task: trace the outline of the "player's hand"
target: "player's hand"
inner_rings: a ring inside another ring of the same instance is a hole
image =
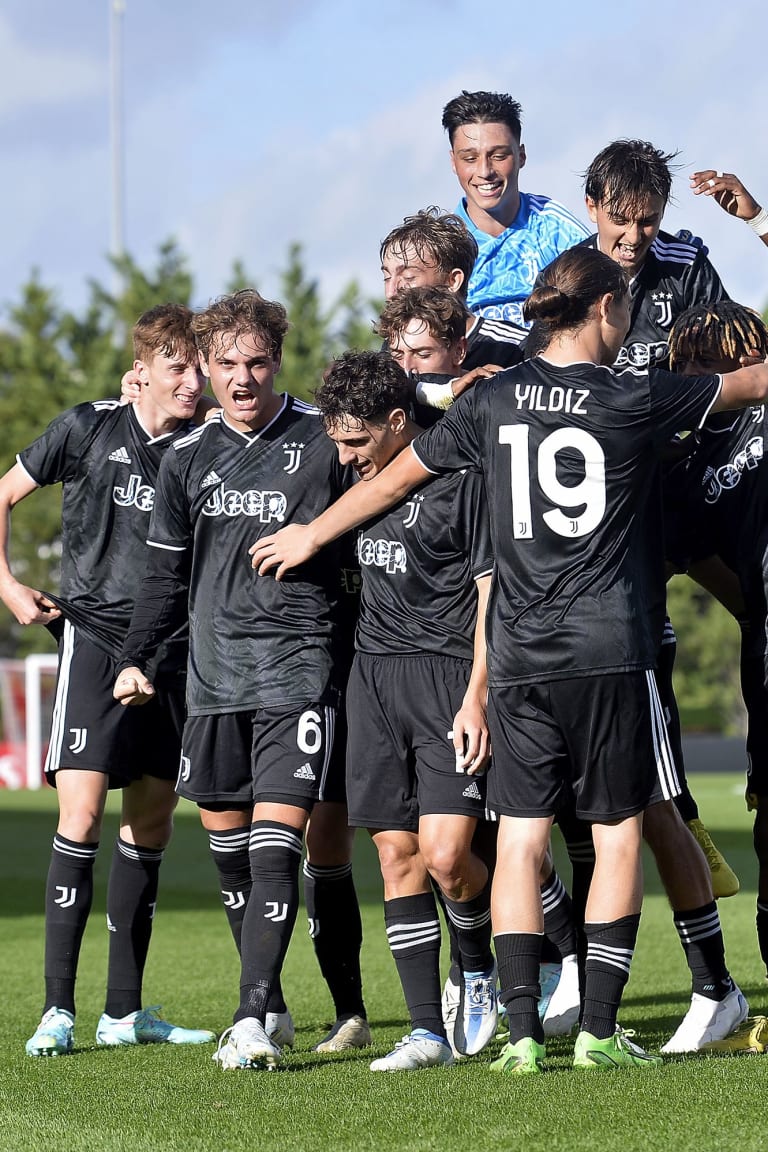
[[[465,699],[454,719],[452,731],[447,736],[452,740],[456,756],[456,771],[470,775],[482,775],[487,768],[491,752],[485,707],[478,701]]]
[[[116,681],[113,691],[114,698],[124,705],[142,705],[148,702],[155,694],[154,687],[141,670],[136,667],[130,667],[121,671]]]
[[[15,581],[2,589],[2,598],[6,605],[20,624],[27,625],[39,623],[47,624],[61,616],[61,611],[42,591],[34,589]]]
[[[318,550],[312,541],[311,525],[290,524],[275,534],[261,538],[249,550],[252,567],[262,576],[274,570],[274,577],[280,581],[288,571],[301,565],[311,558]]]
[[[488,378],[504,370],[503,368],[497,365],[487,365],[475,367],[463,375],[451,381],[451,390],[455,398],[457,398],[472,387],[479,380]]]
[[[693,194],[713,197],[720,206],[731,215],[743,220],[751,220],[760,213],[761,207],[746,189],[737,176],[712,170],[705,170],[693,173],[690,179]]]
[[[138,400],[141,394],[141,382],[138,374],[132,367],[123,376],[121,380],[121,389],[120,400],[121,404],[126,404],[133,403]]]
[[[746,367],[762,363],[764,362],[764,358],[758,349],[753,348],[748,350],[739,359],[739,363],[741,367]]]

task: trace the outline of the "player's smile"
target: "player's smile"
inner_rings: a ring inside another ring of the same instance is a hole
[[[466,197],[468,214],[474,219],[473,210],[493,215],[495,221],[506,227],[512,222],[519,206],[518,174],[525,161],[525,151],[507,125],[499,123],[468,123],[458,128],[454,135],[451,156],[453,168]]]

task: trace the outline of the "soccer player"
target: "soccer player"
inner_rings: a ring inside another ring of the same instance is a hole
[[[506,320],[527,328],[522,307],[533,287],[538,273],[560,253],[588,236],[587,229],[562,205],[548,197],[519,191],[519,173],[526,161],[525,147],[521,142],[521,105],[509,95],[483,91],[463,92],[444,107],[442,123],[449,136],[452,166],[464,194],[456,212],[477,242],[479,253],[468,285],[467,300],[470,310],[496,320]]]
[[[696,433],[693,449],[669,474],[666,485],[668,511],[675,511],[675,531],[669,541],[676,552],[677,570],[687,569],[697,580],[701,562],[714,554],[738,580],[738,591],[742,604],[727,602],[742,626],[741,673],[742,692],[748,715],[747,750],[747,807],[755,813],[753,840],[759,864],[756,927],[761,956],[768,975],[768,702],[764,674],[766,647],[766,591],[768,544],[768,479],[766,475],[766,414],[764,405],[735,413],[726,412],[710,417]],[[733,371],[747,358],[768,356],[768,333],[758,313],[727,300],[685,311],[676,321],[670,337],[670,351],[673,369],[686,375]]]
[[[478,253],[477,243],[461,219],[453,214],[442,214],[439,209],[432,207],[408,217],[385,238],[380,247],[381,268],[384,280],[385,297],[389,301],[396,293],[408,288],[425,287],[444,287],[454,291],[465,304],[468,286]],[[496,320],[466,312],[466,348],[463,361],[464,371],[490,364],[508,367],[521,361],[522,355],[518,348],[528,334],[526,328],[504,320]]]
[[[694,195],[705,195],[713,197],[724,210],[735,217],[744,220],[762,241],[768,247],[768,210],[762,208],[752,196],[737,176],[713,170],[703,170],[692,174],[690,181]]]
[[[510,1021],[510,1041],[494,1067],[512,1074],[540,1072],[544,1056],[543,1034],[536,1007],[542,922],[539,873],[553,817],[567,789],[574,791],[577,814],[592,823],[597,860],[587,908],[588,947],[584,1010],[573,1063],[582,1068],[658,1063],[616,1028],[616,1015],[635,942],[641,901],[642,811],[656,795],[675,791],[674,770],[653,674],[658,639],[652,619],[652,595],[664,557],[647,532],[658,450],[676,429],[698,425],[709,412],[761,400],[768,392],[768,367],[760,365],[722,376],[685,379],[662,373],[611,370],[629,326],[630,299],[626,280],[617,263],[598,252],[576,248],[554,261],[527,305],[528,318],[545,324],[544,354],[477,386],[370,484],[357,486],[314,523],[261,539],[251,548],[253,567],[281,578],[349,528],[383,512],[432,476],[464,468],[481,468],[486,479],[496,564],[488,611],[489,724],[495,759],[489,775],[489,801],[502,815],[492,908],[501,993]]]
[[[454,1062],[441,1014],[439,966],[440,927],[429,875],[439,884],[445,909],[456,932],[464,971],[463,1003],[452,1039],[462,1054],[476,1054],[494,1037],[496,1025],[496,973],[490,945],[490,888],[487,867],[472,850],[473,833],[484,813],[485,785],[480,773],[487,759],[484,610],[493,562],[481,475],[470,472],[427,483],[412,497],[361,529],[355,545],[363,581],[354,661],[347,691],[349,735],[347,781],[350,824],[368,828],[378,851],[384,884],[386,931],[411,1018],[411,1032],[386,1056],[371,1062],[373,1071],[407,1070]],[[317,406],[342,463],[351,466],[362,483],[370,482],[421,431],[409,417],[409,378],[386,353],[347,353],[332,364],[316,394]],[[458,303],[447,290],[435,291]]]
[[[153,694],[145,663],[159,642],[188,611],[190,623],[188,694],[179,792],[199,805],[202,821],[222,853],[248,842],[251,882],[242,886],[240,1002],[216,1056],[223,1069],[274,1067],[282,1050],[265,1029],[270,994],[279,976],[298,908],[298,874],[304,830],[316,800],[343,801],[343,758],[331,756],[339,688],[335,658],[340,561],[332,557],[285,584],[255,580],[246,551],[255,531],[320,513],[350,481],[313,408],[274,389],[287,323],[285,308],[248,290],[218,299],[193,320],[201,362],[222,411],[177,444],[162,465],[149,535],[150,559],[124,649],[123,667],[114,691],[127,702],[139,702]]]
[[[80,947],[92,900],[94,863],[98,850],[107,789],[122,788],[121,826],[113,855],[107,895],[107,919],[110,935],[106,1004],[96,1031],[97,1044],[202,1043],[215,1039],[214,1033],[171,1025],[141,1005],[142,978],[152,930],[161,859],[171,836],[183,712],[185,631],[182,622],[157,662],[158,697],[146,713],[126,712],[111,698],[117,656],[130,620],[135,590],[144,570],[146,534],[159,464],[169,448],[188,433],[203,389],[191,327],[192,313],[182,305],[166,304],[144,313],[134,327],[135,369],[141,382],[140,396],[134,405],[122,406],[116,399],[81,404],[57,417],[42,436],[18,455],[17,463],[0,481],[0,595],[21,624],[45,624],[59,640],[59,667],[53,723],[45,771],[58,796],[59,820],[54,839],[45,897],[45,1003],[41,1022],[25,1048],[30,1056],[56,1056],[74,1051],[75,985]],[[63,483],[61,590],[56,596],[24,586],[12,576],[8,558],[8,524],[12,508],[40,486]]]

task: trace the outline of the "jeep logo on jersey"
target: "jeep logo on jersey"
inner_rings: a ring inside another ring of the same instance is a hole
[[[286,442],[282,447],[288,458],[288,462],[283,469],[289,475],[296,473],[299,468],[301,460],[301,453],[305,446],[303,443],[290,442],[290,444]]]
[[[248,490],[244,492],[234,490],[218,489],[208,499],[202,509],[203,515],[236,517],[242,515],[258,518],[261,523],[268,523],[273,520],[284,522],[287,504],[286,498],[282,493],[273,491]]]
[[[151,512],[153,508],[155,491],[153,487],[143,483],[140,475],[131,473],[127,486],[123,487],[116,485],[113,489],[113,501],[119,506],[127,507],[133,505],[145,512]]]
[[[407,502],[406,507],[408,511],[403,521],[404,527],[408,528],[414,525],[417,519],[424,499],[423,495],[416,495]]]
[[[651,344],[638,342],[621,349],[618,357],[614,365],[615,369],[627,366],[638,368],[645,368],[664,361],[668,355],[668,342],[659,342]]]
[[[364,536],[360,532],[357,543],[357,553],[361,564],[384,568],[388,574],[405,573],[407,564],[407,555],[404,547],[399,541],[373,540]]]
[[[344,594],[351,595],[357,595],[360,593],[362,581],[360,573],[358,569],[352,569],[342,568],[340,572],[341,587]]]
[[[740,481],[743,472],[755,469],[763,458],[764,452],[764,446],[762,437],[754,437],[742,450],[735,455],[732,461],[715,470],[707,469],[703,479],[706,484],[705,503],[712,504],[717,502],[722,492],[736,487]]]
[[[654,317],[656,323],[663,327],[669,327],[672,322],[672,310],[671,306],[672,296],[669,292],[658,291],[651,293],[651,297],[653,304],[659,311],[659,315]]]

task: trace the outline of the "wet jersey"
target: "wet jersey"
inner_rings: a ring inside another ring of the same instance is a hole
[[[662,577],[663,541],[649,549],[647,518],[659,448],[675,430],[700,424],[719,393],[720,377],[684,379],[665,372],[615,371],[590,364],[555,366],[537,357],[484,382],[457,401],[440,422],[413,442],[412,449],[424,467],[437,474],[465,467],[482,469],[485,477],[496,561],[488,615],[489,683],[493,686],[650,668],[654,665],[662,624],[651,610]]]
[[[639,368],[659,367],[668,368],[669,355],[668,344],[670,328],[683,311],[698,304],[709,304],[728,298],[718,275],[707,256],[700,247],[680,240],[661,230],[652,244],[640,271],[631,281],[630,290],[632,303],[630,328],[615,366],[620,369],[626,365]],[[597,249],[597,233],[585,241],[585,245]]]
[[[188,606],[190,629],[188,677],[188,711],[191,716],[280,707],[284,704],[336,701],[333,649],[340,580],[339,549],[332,547],[283,581],[258,575],[252,568],[248,548],[258,539],[293,521],[307,524],[345,491],[350,479],[314,408],[286,395],[275,418],[252,435],[235,431],[219,413],[186,438],[176,442],[161,467],[148,541],[151,558],[122,657],[141,666],[157,641]]]
[[[34,443],[18,455],[18,462],[38,486],[63,483],[61,580],[59,595],[50,596],[74,626],[108,654],[118,654],[131,618],[137,588],[144,574],[147,556],[146,538],[155,496],[155,486],[160,463],[169,447],[188,434],[192,426],[185,422],[179,429],[153,438],[143,427],[137,410],[114,399],[81,404],[58,416]],[[186,635],[177,637],[183,649]],[[178,659],[183,663],[187,656],[183,650]]]
[[[476,579],[492,572],[493,561],[482,475],[476,472],[457,472],[426,483],[380,518],[361,527],[357,534],[357,551],[363,586],[356,644],[358,651],[380,655],[446,655],[472,661],[477,604]]]
[[[496,320],[509,321],[525,329],[531,327],[523,320],[522,305],[532,290],[538,274],[562,252],[582,241],[588,234],[587,228],[561,204],[547,197],[520,192],[520,208],[513,222],[496,238],[478,229],[467,213],[466,201],[462,199],[456,211],[477,242],[479,251],[468,285],[467,303],[470,310]]]

